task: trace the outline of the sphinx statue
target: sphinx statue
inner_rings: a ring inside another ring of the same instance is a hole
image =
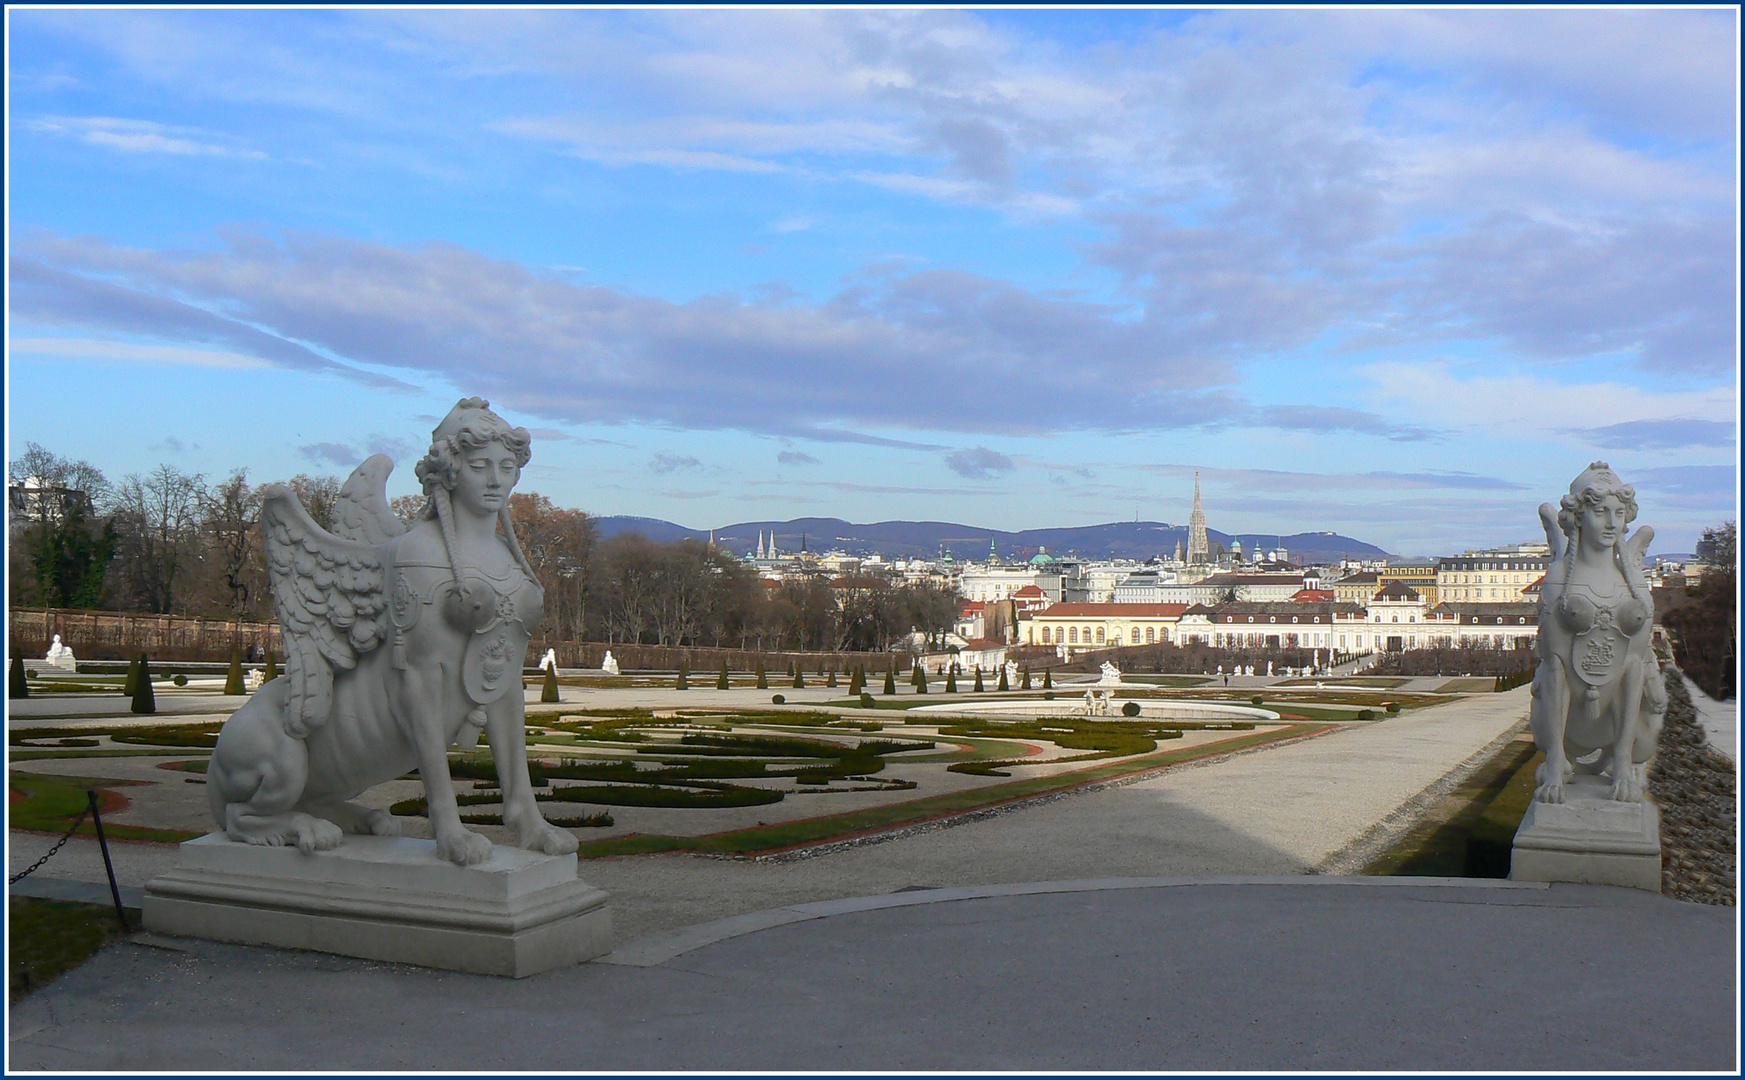
[[[1536,743],[1546,756],[1536,774],[1535,802],[1557,804],[1565,801],[1565,787],[1574,775],[1609,775],[1611,800],[1640,803],[1644,797],[1646,764],[1655,751],[1667,700],[1650,641],[1655,608],[1642,563],[1654,530],[1644,525],[1627,538],[1626,532],[1637,513],[1636,492],[1603,462],[1594,462],[1573,481],[1559,505],[1541,504],[1539,513],[1552,554],[1541,590],[1536,647],[1538,665],[1532,686],[1530,721]]]
[[[77,671],[76,658],[72,650],[63,644],[60,634],[55,634],[44,659],[45,663],[58,669],[69,671]]]
[[[384,487],[394,462],[379,454],[361,464],[342,487],[331,532],[317,525],[288,486],[264,486],[261,523],[272,591],[286,649],[284,676],[266,683],[223,725],[206,774],[209,805],[220,829],[233,841],[320,851],[340,845],[344,832],[394,836],[399,824],[388,812],[350,802],[364,791],[416,768],[422,778],[438,856],[466,867],[491,857],[490,840],[462,826],[448,769],[447,748],[475,746],[482,731],[489,740],[503,794],[503,822],[515,831],[520,847],[551,856],[575,852],[576,836],[545,821],[534,798],[527,767],[522,669],[532,630],[542,618],[543,591],[518,544],[507,502],[530,455],[530,435],[494,414],[482,398],[461,400],[433,431],[429,452],[415,468],[427,501],[409,527],[390,510]]]

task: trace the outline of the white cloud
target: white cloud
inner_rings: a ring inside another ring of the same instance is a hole
[[[195,128],[181,127],[140,120],[98,116],[86,117],[48,116],[25,122],[28,129],[58,136],[75,138],[92,145],[128,153],[156,153],[190,156],[211,156],[264,160],[268,156],[260,151],[226,145],[213,140],[217,134]]]
[[[9,350],[14,354],[96,360],[229,369],[255,369],[272,367],[270,363],[258,357],[236,352],[202,349],[176,345],[163,345],[80,337],[13,337],[8,340]]]
[[[1722,421],[1735,417],[1734,389],[1730,384],[1690,390],[1653,390],[1614,381],[1558,382],[1529,373],[1478,374],[1446,362],[1372,364],[1357,368],[1355,373],[1371,382],[1377,403],[1414,415],[1435,415],[1448,426],[1503,432],[1518,435],[1551,434],[1562,430],[1600,428],[1627,422],[1688,419]]]

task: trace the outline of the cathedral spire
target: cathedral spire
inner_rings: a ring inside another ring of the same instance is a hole
[[[1195,471],[1193,508],[1190,515],[1187,558],[1190,563],[1201,563],[1209,560],[1209,543],[1202,503],[1199,470]]]

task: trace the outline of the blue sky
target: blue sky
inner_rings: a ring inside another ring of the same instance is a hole
[[[702,528],[753,518],[946,519],[1008,530],[1128,519],[1187,520],[1194,469],[1202,471],[1209,524],[1226,532],[1335,530],[1414,555],[1537,538],[1535,507],[1599,457],[1635,484],[1658,551],[1688,550],[1702,527],[1737,515],[1737,13],[1731,10],[733,11],[9,10],[9,454],[32,440],[120,476],[166,462],[215,477],[244,465],[256,481],[348,469],[377,450],[401,462],[389,490],[404,494],[429,428],[459,395],[481,394],[537,436],[523,487],[599,514],[643,514]]]

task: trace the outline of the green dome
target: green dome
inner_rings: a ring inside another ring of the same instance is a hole
[[[1029,563],[1034,565],[1051,563],[1057,561],[1053,556],[1048,554],[1045,549],[1030,559]]]

